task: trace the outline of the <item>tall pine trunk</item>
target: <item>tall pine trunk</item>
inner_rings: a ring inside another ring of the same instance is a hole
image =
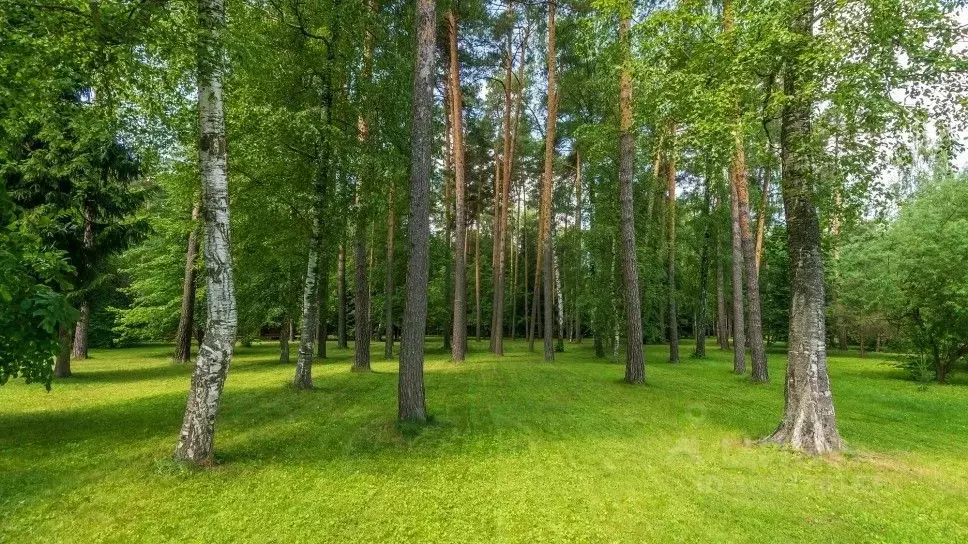
[[[842,441],[838,431],[827,369],[825,315],[824,271],[818,215],[814,204],[809,155],[812,102],[805,94],[807,83],[800,56],[812,40],[814,0],[806,0],[803,12],[797,12],[789,28],[797,38],[792,55],[787,58],[783,80],[785,100],[781,118],[782,174],[781,182],[787,230],[787,238],[791,279],[791,300],[788,361],[785,385],[785,407],[783,419],[769,440],[812,454],[823,454],[841,449]]]
[[[187,246],[179,324],[175,339],[175,348],[173,360],[182,363],[187,363],[190,359],[192,336],[194,325],[194,312],[196,293],[195,269],[199,246],[197,234],[198,230],[197,223],[200,212],[200,203],[196,203],[193,207],[192,214],[192,228],[189,233]]]
[[[553,306],[552,291],[553,277],[552,230],[553,226],[552,195],[553,159],[557,112],[556,63],[556,47],[555,24],[556,2],[549,2],[548,6],[547,95],[547,119],[545,141],[544,171],[542,182],[541,201],[543,228],[546,232],[542,242],[543,260],[543,282],[544,358],[546,362],[554,361],[553,328]]]
[[[668,309],[669,361],[673,363],[679,363],[679,322],[676,279],[676,166],[674,146],[670,145],[669,156],[666,164],[667,186],[667,203],[666,210],[668,245],[667,263],[668,267],[667,277],[668,283]],[[670,139],[674,141],[675,124],[670,124]]]
[[[407,273],[406,300],[402,329],[398,395],[398,416],[401,421],[425,422],[427,418],[423,372],[424,354],[424,337],[426,329],[428,293],[429,223],[430,208],[429,199],[432,158],[432,107],[434,82],[435,0],[418,0],[416,19],[417,50],[414,76],[411,139],[411,165],[409,228],[410,248]]]
[[[351,369],[356,372],[365,372],[370,370],[370,346],[372,330],[371,324],[370,293],[370,264],[367,254],[371,254],[367,246],[370,223],[369,207],[371,178],[374,170],[371,166],[371,158],[364,156],[362,170],[358,180],[356,196],[356,226],[354,250],[355,278],[354,284],[355,294],[354,363]],[[371,79],[372,69],[373,41],[372,33],[367,30],[364,36],[364,44],[362,78],[368,86]],[[360,114],[358,121],[358,139],[365,153],[370,152],[369,123],[366,114]],[[368,10],[372,10],[373,0],[369,0],[367,4]]]
[[[705,341],[707,325],[708,287],[711,234],[710,207],[711,203],[710,177],[708,171],[703,184],[703,207],[701,211],[703,226],[703,240],[701,252],[699,272],[699,298],[695,326],[696,344],[694,356],[701,359],[706,357]]]
[[[623,63],[620,71],[619,102],[619,185],[621,248],[620,254],[627,329],[627,347],[625,381],[633,385],[645,382],[643,343],[642,338],[641,305],[636,254],[633,198],[634,158],[635,153],[632,132],[631,59],[629,38],[631,10],[628,6],[628,11],[622,14],[619,29],[619,39]]]
[[[387,218],[386,261],[385,284],[384,288],[385,292],[384,322],[385,332],[384,358],[388,360],[393,358],[394,331],[393,322],[393,293],[394,289],[393,272],[395,226],[395,184],[392,180],[389,188]]]
[[[464,159],[462,97],[460,82],[460,71],[457,42],[457,21],[453,6],[447,14],[450,58],[449,66],[451,101],[451,120],[455,190],[454,261],[453,316],[452,348],[451,355],[454,362],[460,363],[464,361],[467,347],[466,254],[466,225]]]
[[[745,328],[745,319],[743,303],[743,283],[742,279],[743,261],[742,244],[739,223],[739,211],[735,188],[735,184],[730,181],[731,199],[732,251],[732,294],[733,316],[734,372],[738,374],[744,374],[746,370],[745,351],[746,347]]]
[[[347,302],[346,267],[345,243],[341,241],[338,258],[337,271],[337,306],[337,347],[344,350],[348,347],[346,326]]]
[[[231,255],[226,138],[222,81],[227,54],[221,37],[225,27],[225,8],[223,0],[198,0],[198,101],[200,132],[199,152],[205,231],[204,255],[206,278],[207,321],[206,330],[193,374],[182,426],[173,457],[198,465],[211,464],[216,422],[221,396],[234,347],[237,325],[237,316]]]
[[[727,321],[727,313],[725,299],[725,278],[721,244],[722,234],[719,221],[715,230],[715,235],[716,239],[715,244],[716,251],[715,255],[716,265],[716,286],[717,320],[716,325],[717,341],[720,349],[729,350],[729,339]]]

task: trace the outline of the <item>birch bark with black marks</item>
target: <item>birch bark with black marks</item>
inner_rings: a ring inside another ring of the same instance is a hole
[[[194,312],[196,293],[196,283],[195,274],[197,257],[199,246],[197,234],[198,230],[197,224],[200,212],[200,203],[196,203],[193,207],[191,216],[192,222],[192,228],[189,233],[187,245],[179,323],[175,339],[175,348],[173,360],[182,363],[188,363],[190,359],[192,336],[194,328]]]
[[[631,54],[629,35],[631,15],[630,11],[622,14],[619,26],[619,40],[623,62],[620,72],[619,91],[619,187],[621,248],[620,252],[624,301],[626,318],[626,361],[625,382],[633,384],[639,384],[645,382],[644,357],[642,337],[641,304],[635,242],[633,188],[632,184],[634,175],[634,144],[632,131]]]
[[[226,376],[233,352],[237,326],[237,314],[230,243],[230,222],[226,138],[222,80],[227,56],[222,38],[225,26],[225,8],[223,0],[198,0],[198,72],[197,83],[200,132],[199,151],[205,233],[204,256],[205,263],[207,312],[206,332],[197,358],[178,442],[174,452],[174,458],[199,465],[211,464],[215,432],[215,426]]]
[[[813,200],[813,187],[809,153],[812,101],[805,93],[808,80],[800,55],[813,39],[814,0],[807,0],[802,11],[791,20],[790,29],[797,38],[792,51],[786,62],[783,79],[785,100],[781,120],[781,183],[787,229],[787,237],[791,279],[791,301],[788,358],[785,386],[785,406],[783,419],[777,429],[767,440],[786,445],[809,454],[822,454],[841,450],[843,443],[838,430],[827,368],[824,277],[819,220]]]
[[[435,0],[418,0],[416,14],[416,64],[414,74],[411,137],[411,163],[409,227],[410,251],[407,270],[406,304],[402,327],[398,393],[398,416],[401,421],[425,422],[427,418],[423,372],[424,356],[424,337],[426,329],[428,294],[429,224],[430,207],[429,200],[433,140],[432,129],[432,111],[434,80],[435,27]]]

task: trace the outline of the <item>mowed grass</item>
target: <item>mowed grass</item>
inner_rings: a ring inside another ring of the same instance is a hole
[[[650,346],[647,353],[647,387],[622,384],[624,365],[595,358],[590,344],[572,345],[550,365],[520,342],[511,343],[503,360],[486,354],[486,342],[472,344],[468,363],[456,367],[431,339],[426,370],[427,400],[434,422],[425,428],[400,430],[396,424],[396,362],[381,362],[382,345],[374,344],[374,373],[350,373],[351,352],[330,347],[331,359],[314,367],[316,389],[306,393],[288,388],[293,368],[279,363],[276,344],[239,349],[229,374],[216,441],[218,467],[193,471],[168,461],[178,432],[191,370],[168,362],[169,346],[94,352],[92,359],[74,364],[75,378],[55,381],[52,392],[14,382],[0,388],[0,541],[19,542],[662,542],[671,541],[968,542],[968,385],[921,386],[881,358],[832,357],[830,365],[838,418],[849,452],[832,458],[811,458],[753,441],[772,432],[783,411],[783,353],[771,352],[772,383],[763,387],[731,374],[731,355],[711,346],[708,360],[667,364],[664,346]]]

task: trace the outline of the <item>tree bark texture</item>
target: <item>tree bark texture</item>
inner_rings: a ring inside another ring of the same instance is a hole
[[[739,223],[739,211],[734,184],[730,182],[731,198],[732,252],[732,293],[733,315],[734,373],[744,374],[746,370],[745,351],[746,347],[745,328],[746,330],[743,302],[743,284],[742,277],[743,263],[742,244]]]
[[[621,261],[624,301],[625,302],[627,347],[625,381],[632,384],[639,384],[645,381],[640,298],[635,240],[633,190],[632,184],[634,173],[634,143],[632,133],[632,107],[630,61],[631,56],[629,38],[631,12],[622,15],[619,28],[619,40],[624,62],[620,72],[619,93],[619,183],[621,250]]]
[[[674,147],[670,145],[669,156],[666,163],[667,187],[667,203],[666,210],[668,245],[667,261],[668,269],[667,275],[668,285],[668,309],[669,359],[671,363],[679,363],[679,322],[676,277],[676,165]],[[676,128],[672,123],[670,132],[674,134]]]
[[[547,98],[547,119],[545,139],[544,174],[543,172],[541,199],[543,228],[546,233],[542,242],[543,262],[544,357],[545,362],[554,361],[553,328],[553,310],[552,287],[553,282],[552,241],[553,216],[552,205],[554,144],[557,118],[556,57],[555,23],[556,3],[551,1],[548,5]]]
[[[175,339],[175,349],[173,360],[182,363],[189,363],[191,355],[192,334],[194,327],[194,312],[196,293],[196,284],[195,275],[197,255],[199,246],[197,234],[198,230],[197,223],[200,212],[200,203],[196,203],[193,207],[192,214],[192,228],[189,233],[187,245],[179,323]]]
[[[463,115],[459,60],[457,42],[457,20],[453,6],[447,16],[448,22],[450,59],[449,68],[451,95],[451,119],[455,191],[454,266],[452,356],[453,361],[459,363],[464,362],[467,346],[466,255],[465,249],[466,239],[466,208],[465,200],[466,184],[464,170]]]
[[[198,0],[198,98],[200,129],[199,151],[205,230],[204,254],[206,278],[207,321],[205,334],[194,369],[183,422],[174,457],[197,465],[211,464],[216,422],[223,389],[235,342],[237,319],[231,252],[226,138],[222,82],[226,55],[222,37],[225,26],[225,8],[223,0]]]
[[[406,303],[402,329],[398,395],[398,416],[400,420],[423,422],[427,419],[423,373],[424,343],[427,315],[429,238],[429,195],[432,160],[432,108],[434,81],[435,26],[435,0],[418,0],[416,22],[417,50],[414,77],[411,137],[411,166],[409,227],[410,250],[407,272]]]
[[[809,454],[822,454],[842,449],[842,442],[837,426],[827,367],[825,317],[824,270],[820,241],[819,219],[813,201],[809,153],[811,100],[803,95],[807,77],[798,54],[792,54],[786,61],[784,76],[784,95],[792,98],[784,103],[781,120],[782,172],[781,182],[786,222],[791,279],[791,299],[788,362],[785,384],[785,410],[781,423],[769,439]],[[812,40],[814,0],[806,0],[804,9],[791,20],[791,30],[799,38],[794,52],[799,54]]]

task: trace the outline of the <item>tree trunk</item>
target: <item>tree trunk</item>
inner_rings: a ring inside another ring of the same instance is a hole
[[[280,363],[287,364],[290,362],[290,354],[289,345],[291,329],[291,317],[287,311],[284,315],[281,325],[280,332]]]
[[[451,120],[454,170],[455,174],[455,206],[454,245],[455,249],[454,270],[453,326],[451,355],[454,362],[460,363],[464,361],[467,348],[466,253],[465,249],[466,239],[466,207],[465,200],[466,184],[464,171],[463,117],[461,84],[457,40],[457,23],[454,7],[448,11],[448,21],[450,60],[449,65],[451,96]]]
[[[196,203],[193,207],[191,218],[193,225],[188,237],[185,266],[183,280],[183,288],[179,323],[175,339],[175,349],[173,360],[182,363],[188,363],[190,359],[192,336],[194,325],[194,310],[196,293],[195,274],[195,264],[199,247],[196,224],[200,213],[200,203]]]
[[[717,339],[720,349],[729,350],[729,339],[727,321],[727,315],[725,299],[725,283],[721,244],[721,230],[717,226],[716,233],[716,265],[717,329]]]
[[[669,156],[666,166],[667,184],[667,204],[666,211],[668,243],[668,271],[667,275],[668,283],[669,309],[668,322],[670,363],[679,363],[679,342],[678,329],[679,321],[677,298],[676,273],[676,169],[675,152],[670,145]],[[670,140],[674,137],[676,127],[671,123],[670,132]]]
[[[387,217],[386,273],[385,278],[385,315],[384,319],[385,335],[384,358],[388,360],[393,358],[394,331],[393,322],[393,292],[394,288],[393,273],[395,222],[395,184],[391,181],[389,191]]]
[[[362,372],[371,371],[370,346],[372,334],[370,300],[370,266],[368,254],[371,255],[367,243],[367,231],[370,227],[369,204],[369,187],[372,171],[369,157],[364,157],[356,193],[356,202],[357,214],[354,250],[355,278],[354,286],[355,290],[354,299],[355,312],[354,345],[355,356],[352,368],[353,372]],[[364,36],[364,43],[362,77],[367,82],[371,81],[373,41],[372,33],[366,30]],[[366,115],[360,115],[358,119],[358,139],[365,152],[369,151],[369,125]],[[372,11],[373,0],[367,0],[367,11]]]
[[[445,86],[446,90],[444,104],[445,129],[444,156],[444,191],[443,200],[444,214],[445,246],[450,254],[454,252],[453,241],[453,212],[452,195],[453,173],[453,156],[451,110],[451,93],[449,75]],[[448,352],[452,351],[451,336],[453,324],[453,258],[448,254],[445,259],[444,282],[444,292],[445,296],[444,307],[445,318],[442,329],[443,350]]]
[[[328,263],[321,272],[319,294],[318,322],[316,332],[316,359],[322,360],[327,358],[327,351],[329,307],[330,296],[329,281],[332,265]],[[323,257],[332,258],[331,252],[326,252]]]
[[[231,254],[226,142],[222,80],[226,56],[222,36],[225,26],[225,8],[223,0],[198,0],[198,75],[197,79],[200,128],[199,152],[205,231],[204,257],[206,276],[207,319],[206,331],[193,374],[182,427],[173,457],[198,465],[211,464],[216,420],[226,376],[233,352],[237,326],[237,318]]]
[[[576,201],[575,210],[574,225],[576,234],[575,238],[575,274],[573,300],[573,321],[574,325],[573,334],[573,340],[581,345],[582,341],[580,297],[583,277],[582,256],[582,240],[581,236],[582,232],[582,214],[581,169],[582,165],[580,151],[576,148],[576,154],[575,197]]]
[[[552,282],[553,284],[552,239],[553,218],[552,211],[552,188],[554,146],[558,101],[556,83],[556,48],[555,23],[556,3],[551,1],[548,5],[547,96],[547,119],[545,139],[545,162],[542,183],[541,201],[543,228],[545,232],[542,250],[544,254],[543,284],[544,358],[546,362],[554,361]]]
[[[695,325],[696,345],[694,357],[701,359],[706,357],[705,343],[707,324],[708,288],[711,234],[710,208],[711,202],[710,179],[708,171],[703,184],[703,206],[701,213],[703,224],[703,242],[701,252],[699,272],[699,298]]]
[[[479,343],[482,339],[481,318],[481,299],[480,295],[481,279],[480,254],[480,226],[479,221],[475,226],[474,240],[475,260],[475,320],[476,338]]]
[[[516,203],[515,220],[517,234],[511,246],[512,258],[512,283],[510,292],[512,302],[511,325],[510,331],[512,340],[516,339],[517,327],[517,294],[520,254],[520,245],[522,238],[522,224],[521,201],[524,189],[522,186],[518,192],[518,198]],[[524,280],[526,283],[526,275]]]
[[[758,211],[755,248],[756,258],[756,270],[758,278],[761,265],[764,247],[765,233],[766,225],[769,219],[768,210],[768,198],[771,181],[772,170],[768,164],[763,171],[763,179],[761,199]]]
[[[416,22],[417,47],[414,77],[411,136],[411,166],[409,229],[410,248],[407,273],[406,305],[403,320],[399,369],[398,416],[401,421],[425,422],[427,418],[423,375],[424,343],[427,315],[429,239],[429,197],[432,156],[432,109],[434,82],[435,16],[435,0],[418,0]]]
[[[346,265],[345,244],[341,242],[339,250],[337,269],[338,282],[337,289],[338,304],[337,313],[337,336],[338,348],[345,349],[348,347],[346,326],[347,300],[346,269]]]
[[[751,356],[751,380],[761,383],[768,381],[768,371],[765,347],[762,330],[761,308],[754,241],[752,234],[749,207],[749,199],[744,150],[740,129],[737,128],[734,153],[732,178],[737,204],[744,272],[745,285],[747,341]]]
[[[88,355],[88,336],[90,327],[91,313],[89,295],[85,294],[79,309],[79,317],[76,324],[73,342],[72,355],[74,359],[81,360],[87,359]],[[84,222],[83,245],[86,251],[90,251],[93,246],[94,241],[93,230],[93,222],[90,208],[86,204],[84,207]]]
[[[66,326],[63,326],[58,329],[58,335],[59,349],[55,359],[54,372],[54,376],[58,378],[66,378],[72,376],[71,367],[71,346],[72,342],[70,329]]]
[[[745,333],[745,320],[743,304],[743,290],[742,275],[743,263],[742,244],[739,223],[739,216],[738,205],[734,184],[730,182],[731,194],[732,254],[732,293],[733,315],[732,325],[733,329],[734,359],[734,371],[738,374],[744,374],[746,370],[745,351],[746,344]]]
[[[819,221],[813,201],[809,153],[811,100],[803,93],[807,83],[799,65],[803,48],[808,47],[812,37],[814,6],[813,0],[808,0],[802,11],[798,11],[791,22],[791,30],[798,38],[784,68],[784,95],[789,98],[784,103],[781,122],[782,170],[781,181],[787,232],[791,279],[791,301],[788,363],[785,384],[785,408],[783,418],[777,430],[769,437],[770,441],[788,445],[809,454],[823,454],[841,449],[842,443],[837,426],[827,370],[826,349],[824,276]]]
[[[621,262],[627,329],[627,348],[625,381],[632,384],[639,384],[645,381],[640,298],[635,240],[633,190],[632,184],[634,175],[634,143],[631,131],[632,125],[631,66],[629,38],[631,11],[621,14],[619,30],[619,39],[623,63],[620,71],[619,102],[619,177],[621,252]]]
[[[369,315],[369,274],[367,258],[366,235],[365,229],[363,233],[357,232],[354,251],[355,271],[355,315],[354,340],[355,356],[352,370],[356,372],[370,371],[370,352],[371,330]],[[358,222],[357,230],[363,230]]]

